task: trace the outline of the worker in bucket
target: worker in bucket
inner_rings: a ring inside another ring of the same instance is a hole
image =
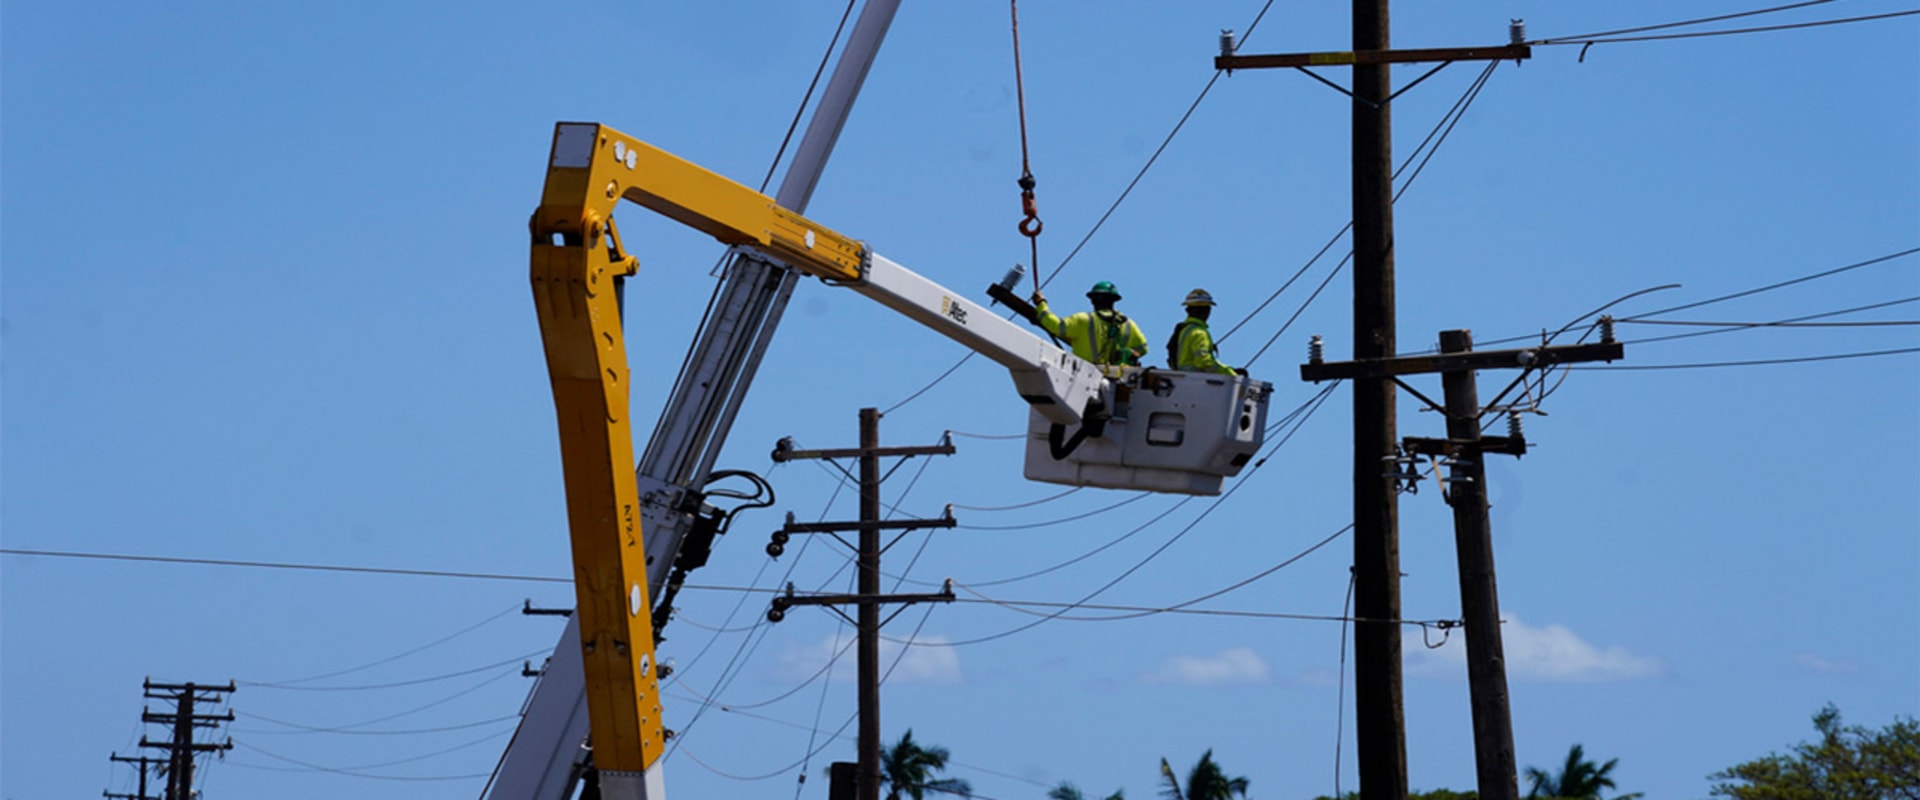
[[[1049,310],[1045,296],[1037,290],[1031,295],[1037,320],[1042,328],[1067,342],[1076,356],[1098,365],[1120,365],[1139,366],[1141,358],[1148,352],[1146,337],[1136,323],[1113,307],[1122,297],[1110,281],[1099,281],[1086,294],[1094,307],[1094,311],[1076,313],[1063,320]]]
[[[1175,328],[1168,342],[1169,364],[1171,369],[1180,371],[1246,375],[1246,369],[1230,367],[1217,359],[1217,348],[1207,326],[1207,321],[1215,303],[1210,293],[1203,289],[1193,289],[1183,300],[1188,317]]]

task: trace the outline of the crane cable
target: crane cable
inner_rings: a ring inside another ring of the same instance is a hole
[[[1017,0],[1010,0],[1011,25],[1016,86],[1016,91],[1022,156],[1022,176],[1017,180],[1020,187],[1023,216],[1017,227],[1018,231],[1030,241],[1030,257],[1033,268],[1034,291],[1038,293],[1041,289],[1038,265],[1037,240],[1044,226],[1038,215],[1034,190],[1037,183],[1030,169],[1028,136],[1024,106],[1024,91],[1019,42]]]

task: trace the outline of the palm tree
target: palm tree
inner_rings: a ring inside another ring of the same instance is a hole
[[[922,800],[926,791],[952,794],[967,797],[971,796],[971,785],[963,779],[934,777],[934,773],[944,771],[949,758],[949,751],[942,746],[922,747],[912,740],[912,732],[910,728],[898,743],[889,748],[883,749],[880,756],[882,780],[888,787],[887,800],[899,800],[904,795],[915,800]]]
[[[1166,785],[1161,791],[1161,796],[1170,800],[1231,800],[1233,794],[1245,798],[1250,781],[1244,776],[1228,778],[1212,758],[1210,748],[1189,772],[1184,792],[1166,758],[1161,759],[1160,770]]]
[[[1568,800],[1602,800],[1602,790],[1616,788],[1610,774],[1619,759],[1612,759],[1601,766],[1585,759],[1582,744],[1573,744],[1559,773],[1551,775],[1535,767],[1527,767],[1524,775],[1531,784],[1527,798],[1564,798]],[[1635,800],[1642,797],[1642,792],[1618,796],[1613,800]]]
[[[1080,790],[1069,781],[1063,781],[1048,791],[1047,796],[1050,800],[1085,800],[1084,796]],[[1104,800],[1125,800],[1123,790],[1117,789],[1109,796]]]

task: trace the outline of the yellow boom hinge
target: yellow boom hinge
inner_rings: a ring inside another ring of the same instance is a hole
[[[861,280],[865,246],[781,206],[768,196],[606,126],[587,123],[560,123],[556,128],[546,187],[533,227],[536,237],[558,233],[592,236],[594,226],[610,218],[617,201],[624,198],[712,236],[725,244],[750,244],[808,274],[832,281],[851,282]]]

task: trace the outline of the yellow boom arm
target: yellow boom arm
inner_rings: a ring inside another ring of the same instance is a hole
[[[777,206],[770,198],[602,125],[562,123],[557,129],[541,203],[532,220],[531,279],[556,406],[567,498],[579,624],[595,762],[609,795],[660,796],[658,762],[664,744],[644,550],[640,528],[629,407],[629,373],[615,283],[637,271],[637,260],[623,252],[612,222],[612,209],[623,197],[731,244],[753,245],[810,274],[834,280],[859,280],[864,252],[862,245]]]

